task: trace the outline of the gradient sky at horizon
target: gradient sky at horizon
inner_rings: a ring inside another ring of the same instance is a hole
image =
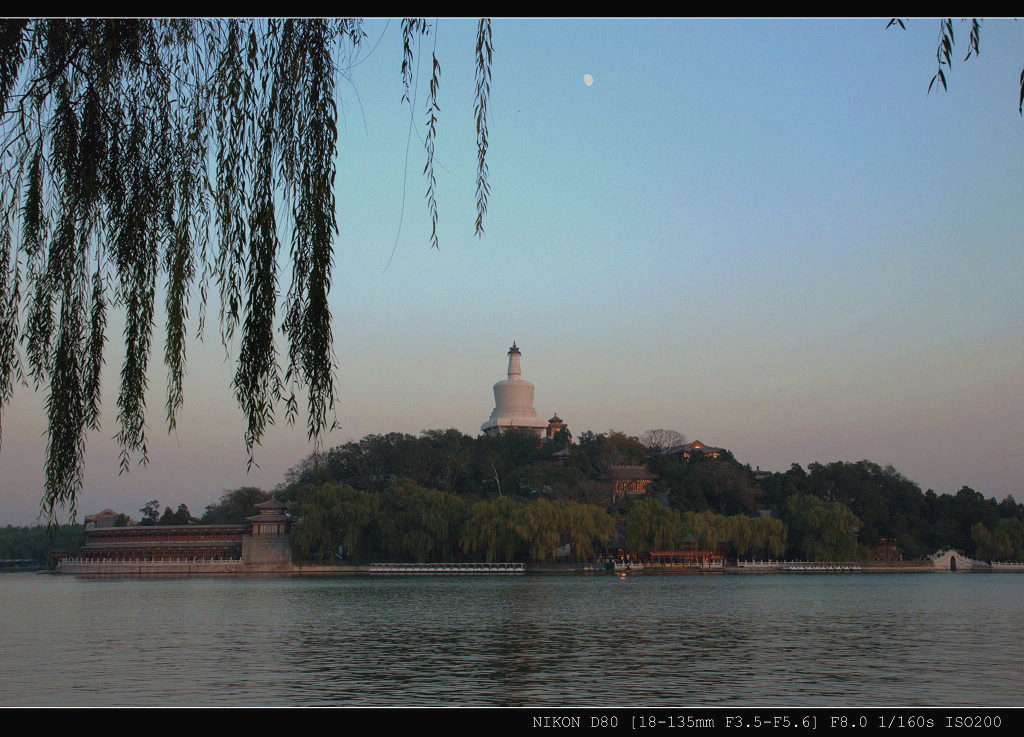
[[[475,137],[473,117],[474,22],[440,19],[436,36],[441,75],[437,157],[440,251],[430,249],[421,141],[432,39],[421,52],[413,134],[407,107],[401,106],[401,23],[370,20],[363,51],[343,83],[337,188],[338,226],[331,297],[338,364],[338,423],[325,448],[375,433],[454,427],[475,436],[493,406],[492,384],[504,377],[507,347],[516,339],[522,350],[523,378],[536,384],[535,408],[543,419],[557,411],[573,430],[641,432],[662,426],[731,450],[741,462],[780,472],[793,463],[869,460],[892,465],[923,488],[952,493],[966,484],[988,496],[1024,498],[1024,381],[1024,122],[1017,110],[1024,25],[993,19],[982,25],[980,57],[963,62],[970,25],[954,24],[958,42],[946,92],[927,89],[935,67],[938,20],[912,20],[905,31],[885,28],[886,20],[495,20],[489,165],[491,196],[484,239],[473,238]],[[148,424],[150,463],[119,476],[115,443],[120,320],[111,318],[103,388],[103,428],[88,437],[85,483],[77,517],[109,507],[133,515],[150,499],[199,514],[225,490],[249,484],[269,489],[312,450],[303,425],[273,427],[255,456],[262,467],[247,474],[242,419],[229,384],[235,370],[219,341],[212,303],[204,343],[190,342],[184,405],[175,436],[165,431],[161,320],[151,364]],[[4,413],[0,454],[0,524],[30,524],[38,513],[46,445],[44,395],[21,387]]]

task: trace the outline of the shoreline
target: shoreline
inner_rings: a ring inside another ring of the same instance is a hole
[[[377,577],[416,576],[473,577],[520,575],[524,574],[469,572],[450,573],[444,572],[417,573],[413,572],[382,573],[372,570],[369,564],[319,564],[301,563],[279,564],[246,564],[240,561],[63,561],[55,570],[38,569],[34,572],[91,577],[320,577],[371,576]],[[582,564],[526,564],[525,575],[640,575],[663,576],[688,575],[854,575],[862,573],[910,574],[946,573],[1024,573],[1024,563],[1005,563],[983,564],[955,571],[934,565],[932,561],[921,561],[890,563],[838,563],[834,564],[786,561],[770,565],[733,565],[712,569],[690,568],[663,569],[657,568],[640,568],[624,570],[586,570]]]

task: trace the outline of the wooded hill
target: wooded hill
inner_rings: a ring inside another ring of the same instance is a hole
[[[870,559],[884,555],[914,559],[950,546],[986,560],[1024,560],[1024,506],[1010,497],[998,502],[965,486],[954,494],[925,491],[895,470],[868,461],[797,465],[782,473],[758,473],[724,450],[716,459],[693,452],[689,460],[652,442],[653,431],[638,438],[619,432],[584,432],[572,443],[567,432],[544,444],[530,431],[475,437],[450,429],[368,436],[307,457],[289,471],[273,492],[300,521],[293,534],[293,546],[300,559],[333,559],[340,545],[348,557],[360,560],[551,560],[560,556],[582,561],[604,550],[623,548],[633,553],[694,547],[717,550],[731,557],[765,557],[826,560]],[[225,492],[218,503],[208,506],[200,521],[207,524],[241,523],[270,492],[245,487]],[[653,478],[645,494],[612,499],[613,467],[644,466]],[[144,524],[180,524],[190,518],[183,504],[175,514],[154,499],[141,510]],[[39,545],[2,547],[10,558],[33,557]],[[0,540],[30,539],[10,528],[0,531]]]
[[[478,555],[486,549],[540,560],[541,551],[590,536],[587,545],[580,543],[577,552],[618,545],[634,552],[678,548],[687,544],[717,548],[733,556],[781,556],[819,560],[870,559],[890,540],[889,552],[911,560],[949,546],[986,559],[1024,559],[1024,507],[1009,497],[998,503],[965,486],[953,495],[925,491],[893,469],[867,461],[812,464],[805,470],[796,464],[783,473],[757,474],[727,451],[714,459],[694,452],[689,459],[665,453],[621,432],[583,433],[571,445],[565,435],[550,443],[540,443],[531,432],[514,432],[474,438],[453,429],[425,431],[418,436],[398,433],[371,435],[307,458],[290,471],[276,491],[294,513],[311,520],[317,494],[343,494],[359,510],[376,503],[390,526],[407,517],[412,530],[417,515],[402,517],[409,508],[427,503],[426,490],[447,494],[429,503],[436,509],[449,509],[450,518],[429,523],[449,531],[447,541],[434,547],[436,553]],[[612,467],[646,465],[654,479],[645,495],[612,500]],[[575,505],[602,508],[614,524],[614,534],[598,542],[601,524],[579,532],[554,519],[556,508],[582,514]],[[533,508],[533,524],[508,522],[519,530],[519,541],[513,546],[493,522],[488,536],[478,530],[456,533],[463,520],[525,513]],[[399,545],[396,540],[413,532],[371,532],[364,526],[360,545],[384,555],[412,552],[416,545]],[[310,526],[295,538],[307,555],[315,549]],[[551,519],[544,531],[551,539],[537,542],[542,508]],[[462,513],[453,511],[457,498],[467,505]],[[568,455],[557,459],[554,453],[567,449]]]

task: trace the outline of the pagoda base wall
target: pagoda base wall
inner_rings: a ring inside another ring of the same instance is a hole
[[[292,561],[291,549],[288,536],[283,535],[279,536],[247,536],[243,538],[242,549],[242,562],[246,565],[290,565]]]

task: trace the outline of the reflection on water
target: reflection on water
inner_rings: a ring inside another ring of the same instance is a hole
[[[0,659],[0,705],[501,705],[505,706],[922,705],[965,705],[1014,706],[1022,703],[1018,665],[1024,655],[1024,575],[633,576],[474,578],[423,578],[91,580],[19,573],[0,576]]]

